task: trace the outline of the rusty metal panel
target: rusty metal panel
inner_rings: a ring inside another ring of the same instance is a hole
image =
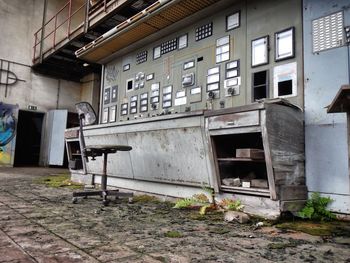
[[[204,149],[204,143],[202,137],[202,129],[199,127],[193,127],[189,128],[177,128],[166,130],[158,130],[134,133],[128,134],[128,140],[134,143],[135,147],[133,148],[132,157],[133,167],[135,175],[135,179],[147,180],[179,184],[194,185],[209,184],[208,172],[206,165],[207,152]]]
[[[204,127],[204,119],[203,115],[192,116],[170,119],[166,116],[158,117],[156,121],[135,121],[131,124],[127,124],[119,123],[113,126],[97,125],[93,128],[89,128],[84,132],[85,136],[86,145],[111,144],[125,144],[134,147],[130,152],[118,152],[115,154],[110,154],[108,158],[107,174],[116,177],[184,185],[200,186],[203,185],[211,186],[216,181],[211,178],[211,173],[208,167],[210,164]],[[98,157],[96,161],[89,161],[87,164],[87,173],[101,174],[102,168],[102,158]]]
[[[107,170],[107,174],[110,175],[126,178],[133,178],[132,167],[131,165],[130,152],[118,152],[115,154],[109,154],[108,157]],[[86,145],[114,145],[112,144],[128,145],[127,135],[123,134],[108,134],[108,130],[105,135],[89,136],[85,136]],[[88,173],[97,174],[102,174],[103,162],[103,157],[96,157],[95,161],[90,160],[86,163],[87,171]]]
[[[215,116],[209,118],[209,130],[227,128],[232,128],[246,126],[252,126],[259,125],[260,123],[259,111],[252,111],[250,112],[245,112],[232,114]]]

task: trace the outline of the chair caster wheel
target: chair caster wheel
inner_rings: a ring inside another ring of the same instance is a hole
[[[102,202],[104,206],[107,206],[109,204],[110,200],[106,199],[107,200],[103,200]]]
[[[77,197],[73,197],[72,199],[72,203],[75,204],[77,203],[78,199]]]

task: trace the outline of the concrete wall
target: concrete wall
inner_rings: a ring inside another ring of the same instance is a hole
[[[100,77],[96,74],[91,74],[86,76],[81,80],[82,84],[81,95],[81,101],[85,101],[90,102],[94,109],[96,113],[99,111],[99,103],[100,83]]]
[[[15,105],[17,104],[20,110],[27,110],[29,105],[37,106],[37,111],[45,113],[53,109],[65,109],[71,112],[75,112],[74,104],[81,100],[81,84],[64,80],[54,79],[33,73],[30,67],[32,59],[34,39],[33,35],[36,30],[41,27],[43,12],[44,0],[5,0],[0,2],[0,20],[2,35],[0,39],[0,59],[3,60],[2,69],[8,69],[15,74],[19,80],[6,88],[5,85],[0,84],[0,102]],[[45,133],[46,129],[44,127],[43,132],[43,145],[45,145]],[[5,74],[2,72],[2,82],[5,82]]]
[[[327,114],[325,107],[329,105],[342,84],[349,83],[349,56],[348,47],[344,46],[323,51],[317,53],[313,53],[312,46],[312,20],[340,11],[344,11],[344,25],[350,25],[350,6],[349,1],[345,0],[330,1],[322,0],[304,0],[304,57],[305,79],[305,114],[306,136],[306,166],[307,184],[310,192],[316,191],[332,197],[335,201],[332,205],[332,209],[337,212],[350,213],[350,183],[349,174],[346,118],[345,114]]]

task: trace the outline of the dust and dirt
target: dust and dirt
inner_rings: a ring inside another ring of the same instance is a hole
[[[305,233],[295,227],[284,225],[277,227],[272,224],[266,224],[258,229],[254,220],[247,224],[224,222],[222,213],[213,211],[205,215],[199,215],[198,211],[191,210],[173,209],[173,204],[144,195],[135,198],[135,202],[131,205],[125,200],[114,200],[105,208],[97,197],[80,200],[76,205],[71,203],[73,189],[65,187],[50,187],[45,184],[39,183],[38,178],[45,177],[47,173],[32,175],[28,172],[16,173],[15,176],[5,175],[0,171],[0,262],[62,262],[260,262],[350,262],[350,241],[349,232],[339,230],[348,228],[349,223],[342,223],[323,235],[316,236]],[[310,228],[310,224],[303,227]],[[53,174],[58,174],[56,170]]]

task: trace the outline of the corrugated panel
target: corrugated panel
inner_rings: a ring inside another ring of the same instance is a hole
[[[124,32],[117,32],[111,39],[103,41],[101,45],[86,52],[78,56],[90,61],[96,62],[127,46],[132,44],[158,31],[199,11],[217,2],[217,0],[184,0],[175,3],[175,4],[164,7],[159,13],[146,19],[138,25],[129,25],[130,30],[127,29],[128,25],[124,28]]]
[[[171,25],[173,22],[162,17],[163,16],[158,15],[153,17],[148,21],[144,23],[148,25],[149,25],[158,29],[161,29],[166,27],[167,26]]]

